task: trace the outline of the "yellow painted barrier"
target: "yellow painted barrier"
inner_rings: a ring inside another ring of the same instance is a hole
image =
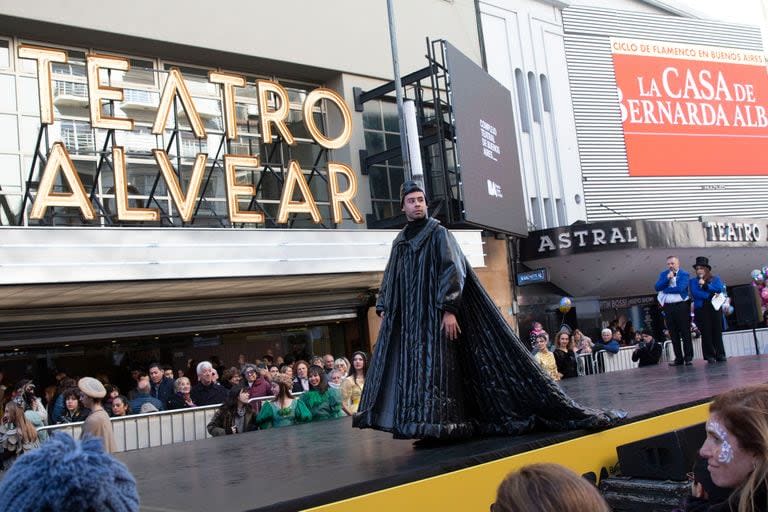
[[[710,404],[704,404],[661,415],[541,448],[444,474],[309,509],[308,512],[336,512],[385,511],[389,512],[428,511],[486,511],[494,500],[497,486],[508,473],[520,467],[537,462],[552,462],[562,464],[580,474],[592,472],[599,476],[601,468],[614,466],[617,462],[616,447],[625,444],[689,426],[706,421]]]

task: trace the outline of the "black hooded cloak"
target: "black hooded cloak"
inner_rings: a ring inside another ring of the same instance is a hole
[[[540,367],[501,315],[469,265],[453,235],[434,219],[428,219],[421,230],[411,238],[404,228],[395,239],[382,282],[377,308],[383,318],[358,410],[353,420],[354,427],[377,429],[393,433],[395,438],[430,438],[444,440],[467,438],[473,435],[518,435],[529,431],[538,426],[558,430],[607,427],[622,417],[622,412],[606,412],[584,408],[568,397]],[[459,340],[447,341],[441,328],[444,310],[457,315],[461,333]]]

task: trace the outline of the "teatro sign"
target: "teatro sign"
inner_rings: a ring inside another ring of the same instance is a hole
[[[77,207],[85,219],[95,220],[94,208],[64,144],[58,140],[51,147],[30,214],[30,219],[42,219],[48,207]],[[350,141],[352,129],[351,114],[342,96],[326,87],[310,91],[303,104],[303,121],[312,138],[325,149],[339,149]],[[129,71],[130,64],[127,58],[89,53],[86,57],[87,84],[91,125],[95,128],[131,131],[135,126],[132,118],[108,116],[103,113],[103,101],[123,101],[123,89],[102,84],[99,77],[102,69]],[[268,80],[257,80],[258,101],[262,141],[271,144],[274,128],[288,145],[297,144],[286,123],[289,112],[288,92],[279,84]],[[187,222],[192,218],[206,168],[207,154],[197,153],[186,194],[182,189],[167,152],[163,149],[153,149],[153,154],[181,219]],[[152,127],[152,134],[163,134],[175,97],[180,101],[197,139],[206,139],[206,130],[179,69],[173,67],[168,74]],[[239,198],[256,196],[255,186],[237,183],[235,169],[260,168],[260,156],[227,155],[223,157],[229,220],[233,223],[264,223],[263,212],[239,210]],[[323,220],[299,163],[291,159],[285,176],[276,223],[287,224],[290,214],[307,213],[317,224]],[[51,70],[53,63],[67,63],[67,52],[60,49],[21,44],[18,57],[37,61],[41,124],[48,125],[55,123],[54,115]],[[354,201],[357,191],[356,174],[346,164],[328,161],[328,185],[333,221],[337,224],[342,223],[342,207],[347,210],[355,223],[364,223],[363,217]],[[161,217],[158,209],[130,207],[128,200],[128,173],[124,147],[114,146],[111,153],[114,175],[117,218],[122,221],[157,221]],[[230,140],[236,139],[238,134],[235,111],[235,87],[245,87],[246,79],[240,75],[212,71],[208,73],[209,82],[222,86],[226,137]],[[331,137],[320,130],[312,114],[314,106],[323,100],[333,103],[340,111],[343,126],[340,134]],[[60,180],[69,186],[70,193],[55,192],[53,187]],[[274,109],[268,107],[270,93],[277,98],[279,107]],[[342,189],[341,175],[347,180],[347,187]],[[301,200],[292,199],[297,191]]]

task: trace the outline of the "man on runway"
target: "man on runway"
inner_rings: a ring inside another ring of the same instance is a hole
[[[668,363],[672,366],[691,365],[693,358],[693,347],[691,339],[690,326],[689,275],[686,271],[680,268],[679,259],[675,256],[669,256],[666,261],[667,269],[661,272],[655,286],[658,296],[659,302],[662,306],[668,331],[669,331],[675,355],[675,361]]]
[[[551,378],[545,374],[505,321],[471,269],[452,234],[427,214],[427,201],[420,183],[407,180],[401,187],[401,206],[408,222],[393,243],[376,307],[382,322],[354,426],[392,432],[395,438],[411,438],[442,441],[466,438],[476,434],[517,434],[529,431],[538,425],[553,429],[571,429],[610,426],[621,414],[583,408],[565,395]]]

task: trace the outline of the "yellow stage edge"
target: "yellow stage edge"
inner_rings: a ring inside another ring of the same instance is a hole
[[[591,472],[599,475],[602,468],[609,468],[617,464],[616,447],[625,444],[704,422],[708,418],[709,403],[705,403],[584,436],[478,465],[312,508],[306,512],[328,512],[393,511],[406,512],[412,510],[427,511],[431,510],[450,511],[486,511],[494,500],[497,486],[509,472],[526,465],[538,462],[552,462],[564,465],[579,474]]]

